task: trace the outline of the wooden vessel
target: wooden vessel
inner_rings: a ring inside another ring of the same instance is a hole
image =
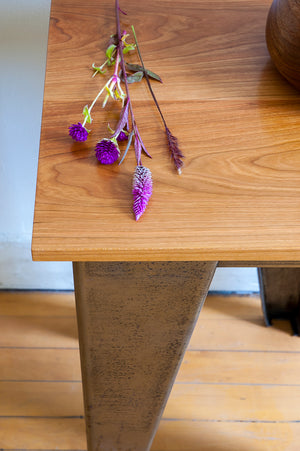
[[[275,65],[281,74],[292,84],[298,89],[300,89],[300,0],[273,0],[268,16],[266,27],[266,40],[269,52]]]

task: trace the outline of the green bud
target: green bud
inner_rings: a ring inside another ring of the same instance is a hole
[[[110,60],[111,60],[114,52],[116,48],[116,45],[112,44],[107,48],[106,53],[106,57]]]
[[[92,121],[92,119],[90,113],[88,109],[88,105],[86,105],[83,110],[83,114],[84,118],[85,119],[87,123],[91,123]]]

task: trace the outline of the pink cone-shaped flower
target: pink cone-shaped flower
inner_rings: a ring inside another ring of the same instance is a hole
[[[78,124],[72,124],[69,128],[69,135],[76,141],[81,142],[86,141],[88,136],[88,132],[86,128],[79,122]]]
[[[113,139],[103,139],[99,142],[97,144],[95,149],[96,155],[97,158],[100,163],[103,164],[107,165],[112,164],[119,158],[120,152],[115,138],[111,138]]]
[[[134,174],[132,194],[133,196],[133,209],[135,216],[136,220],[138,220],[144,212],[150,198],[152,194],[152,180],[151,171],[147,168],[142,165],[136,167]]]

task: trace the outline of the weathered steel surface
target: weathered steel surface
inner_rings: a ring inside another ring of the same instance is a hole
[[[89,451],[109,450],[143,451],[149,449],[174,380],[201,307],[204,301],[216,266],[215,262],[194,262],[90,263],[76,262],[74,266],[75,286],[79,331],[88,442]]]

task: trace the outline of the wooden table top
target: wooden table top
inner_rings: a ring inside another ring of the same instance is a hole
[[[136,223],[132,211],[131,187],[135,161],[134,152],[130,151],[122,165],[102,166],[95,160],[94,145],[107,135],[107,122],[114,126],[119,106],[110,104],[103,110],[100,105],[94,108],[92,131],[87,142],[75,144],[68,135],[68,125],[81,121],[83,105],[90,104],[107,77],[98,75],[92,79],[91,63],[103,63],[108,37],[115,32],[114,0],[52,0],[44,103],[32,251],[34,260],[112,261],[151,260],[300,261],[300,168],[299,93],[278,74],[270,61],[264,38],[266,17],[271,0],[133,0],[119,4],[128,14],[121,17],[123,28],[129,29],[134,24],[146,67],[159,74],[165,82],[152,84],[170,129],[177,137],[185,157],[185,166],[181,176],[176,173],[169,158],[163,127],[144,81],[130,86],[136,120],[144,142],[153,159],[143,156],[143,164],[153,172],[153,194],[145,213]],[[138,55],[132,55],[132,62],[138,62]]]

